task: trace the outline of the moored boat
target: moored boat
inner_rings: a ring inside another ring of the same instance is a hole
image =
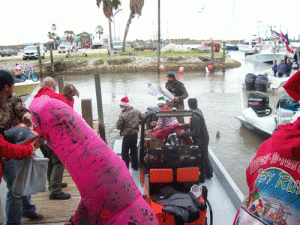
[[[298,111],[300,107],[291,97],[287,95],[283,95],[278,101],[275,109],[273,115],[271,109],[268,104],[268,98],[267,94],[259,92],[251,92],[248,99],[248,107],[242,111],[242,115],[235,117],[242,123],[240,124],[253,132],[264,138],[269,138],[279,125],[290,123],[295,121],[300,115],[300,111]]]
[[[35,82],[31,80],[27,79],[29,80],[27,80],[23,82],[15,83],[14,88],[14,93],[20,97],[23,101],[24,103],[26,100],[35,89],[40,83],[39,81]]]
[[[244,41],[244,43],[238,46],[241,51],[245,51],[245,59],[251,61],[263,63],[272,62],[275,60],[279,60],[284,59],[285,56],[292,57],[293,55],[292,50],[288,47],[289,43],[287,33],[283,38],[283,33],[280,34],[272,30],[272,26],[267,26],[260,21],[257,21],[257,28],[258,34],[253,36],[249,39]]]
[[[166,213],[161,211],[162,207],[158,209],[156,203],[152,201],[152,197],[156,196],[158,190],[167,185],[178,188],[183,186],[192,192],[193,183],[202,188],[202,194],[200,198],[204,199],[203,190],[207,189],[208,193],[207,202],[203,201],[208,205],[207,211],[200,212],[200,218],[196,221],[187,224],[232,224],[238,209],[242,202],[244,197],[242,193],[210,148],[208,152],[210,161],[214,171],[212,179],[205,179],[204,183],[200,184],[199,175],[201,176],[202,170],[197,170],[201,163],[197,160],[198,154],[198,150],[201,158],[202,152],[197,146],[186,146],[179,143],[178,140],[167,141],[166,145],[161,148],[152,149],[148,141],[144,136],[145,126],[147,118],[170,116],[191,116],[194,112],[183,110],[178,111],[168,111],[152,112],[147,115],[142,124],[139,147],[139,155],[140,165],[139,172],[129,169],[137,185],[155,212],[160,224],[176,224],[172,214]],[[120,155],[121,153],[122,140],[116,140],[114,146],[114,151]],[[186,171],[190,172],[184,176],[181,175]],[[194,170],[199,172],[192,173]],[[181,193],[190,193],[183,191]],[[179,152],[184,153],[179,155]]]

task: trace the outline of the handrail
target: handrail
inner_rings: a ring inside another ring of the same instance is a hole
[[[199,116],[199,117],[203,117],[202,116],[200,113],[189,110],[174,110],[170,111],[164,111],[152,112],[150,113],[142,120],[141,125],[140,145],[139,150],[139,159],[140,165],[143,169],[145,167],[142,164],[145,155],[144,146],[145,127],[146,122],[150,117],[154,115],[157,117],[191,117],[195,114]]]

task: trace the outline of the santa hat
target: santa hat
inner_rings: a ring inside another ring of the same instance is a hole
[[[128,97],[126,96],[124,97],[120,100],[120,106],[122,106],[126,107],[130,106]]]
[[[163,96],[159,98],[158,97],[158,102],[157,103],[158,107],[162,107],[167,104],[166,103],[164,96]]]
[[[287,82],[283,85],[283,87],[290,96],[298,103],[299,103],[300,97],[300,71],[297,71],[294,75],[289,78]]]

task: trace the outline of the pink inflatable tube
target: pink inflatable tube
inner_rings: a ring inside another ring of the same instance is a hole
[[[90,224],[142,225],[143,224],[147,225],[158,224],[157,218],[137,187],[123,160],[112,151],[107,145],[88,125],[80,115],[76,113],[73,109],[61,101],[44,96],[33,99],[29,108],[33,116],[34,123],[39,126],[40,130],[49,136],[48,143],[60,159],[67,169],[78,188],[81,196],[81,200],[75,213],[72,220],[74,224],[78,224],[81,219],[87,217]]]

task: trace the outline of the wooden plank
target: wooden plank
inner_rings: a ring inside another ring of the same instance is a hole
[[[67,188],[63,188],[63,192],[71,194],[71,199],[65,200],[49,200],[50,191],[48,189],[46,192],[35,194],[37,195],[32,195],[31,202],[36,205],[37,213],[42,213],[45,219],[38,221],[32,221],[26,218],[22,218],[22,224],[48,225],[63,225],[66,221],[67,223],[73,214],[74,214],[81,199],[79,192],[75,184],[67,170],[65,170],[63,178],[63,182],[65,182],[68,184]]]

